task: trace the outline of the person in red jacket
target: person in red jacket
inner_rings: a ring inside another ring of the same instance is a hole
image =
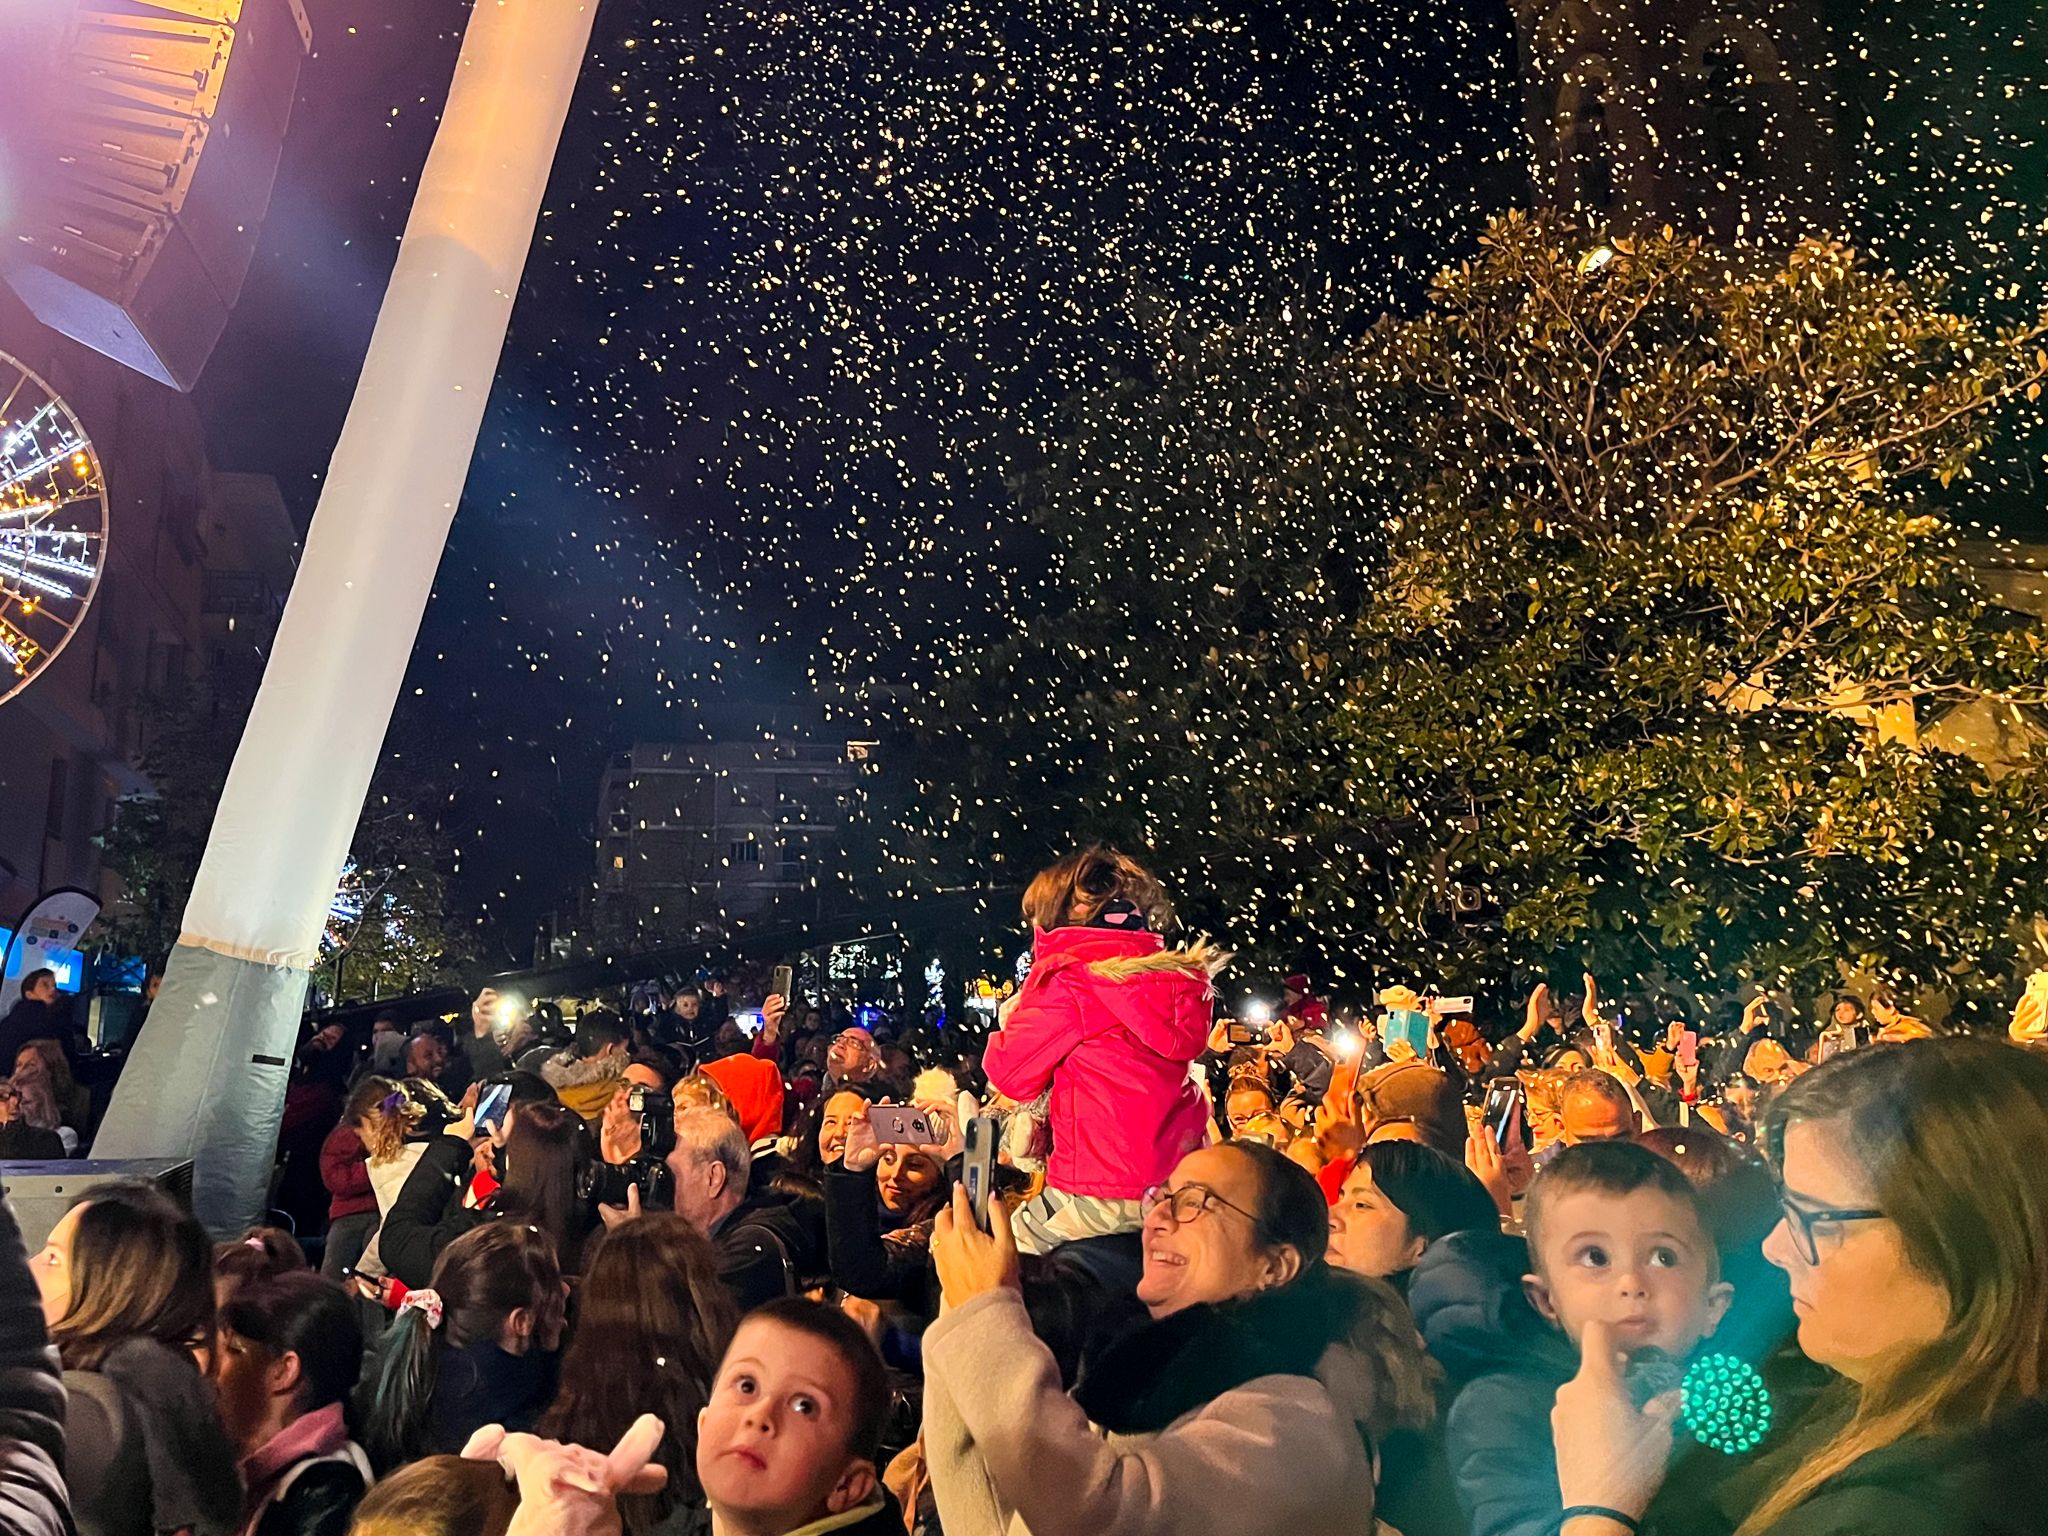
[[[358,1122],[396,1087],[389,1079],[371,1076],[358,1085],[351,1094],[338,1124],[323,1141],[319,1156],[321,1178],[330,1198],[326,1241],[321,1264],[322,1274],[339,1283],[349,1279],[379,1223],[378,1203],[369,1177],[368,1152],[357,1131]]]
[[[1212,1013],[1213,979],[1229,956],[1200,939],[1186,948],[1169,948],[1162,936],[1174,923],[1171,903],[1155,878],[1127,855],[1097,844],[1042,870],[1025,892],[1022,914],[1036,932],[1033,965],[984,1052],[983,1069],[995,1091],[1023,1104],[1047,1095],[1052,1144],[1044,1191],[1012,1218],[1021,1250],[1041,1253],[1064,1241],[1140,1229],[1142,1197],[1208,1134],[1208,1103],[1189,1070],[1205,1047]]]

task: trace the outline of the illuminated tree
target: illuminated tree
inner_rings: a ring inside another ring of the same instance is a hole
[[[338,1000],[364,999],[448,981],[472,955],[467,927],[449,915],[446,882],[453,846],[443,824],[446,800],[388,762],[373,781],[341,880],[322,949],[321,987]],[[120,893],[106,913],[106,943],[159,964],[175,942],[250,697],[192,690],[149,701],[144,767],[156,793],[121,801],[102,840],[104,866],[120,881]],[[342,956],[336,993],[336,958]]]
[[[1845,961],[1960,988],[2011,963],[2013,921],[2042,905],[2048,762],[2030,753],[1996,767],[1922,746],[1919,734],[1957,702],[1990,698],[2026,710],[2048,699],[2048,642],[2035,626],[1985,603],[1927,490],[1966,487],[1971,463],[2003,413],[2048,374],[2039,325],[1994,334],[1830,243],[1737,257],[1670,235],[1600,244],[1545,219],[1496,220],[1477,258],[1440,275],[1426,309],[1342,346],[1274,317],[1234,332],[1165,339],[1158,374],[1081,403],[1026,494],[1060,544],[1068,600],[993,652],[967,657],[925,714],[923,824],[939,867],[1021,868],[1079,836],[1107,835],[1152,848],[1188,891],[1216,893],[1205,919],[1281,959],[1319,955],[1343,970],[1452,972],[1581,952],[1604,972],[1816,983]]]

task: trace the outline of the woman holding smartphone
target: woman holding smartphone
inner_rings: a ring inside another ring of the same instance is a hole
[[[874,1303],[907,1308],[924,1322],[937,1315],[938,1292],[928,1256],[934,1217],[951,1192],[950,1164],[959,1149],[953,1114],[937,1102],[948,1095],[935,1084],[921,1080],[923,1106],[872,1105],[850,1123],[840,1157],[825,1164],[828,1265],[833,1281],[848,1294]],[[939,1140],[922,1143],[880,1140],[877,1117],[895,1134],[909,1134],[920,1125]]]

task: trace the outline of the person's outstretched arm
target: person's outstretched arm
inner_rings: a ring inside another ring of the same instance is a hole
[[[37,1288],[30,1272],[24,1241],[11,1209],[0,1200],[0,1530],[12,1536],[63,1536],[71,1530],[68,1496],[60,1473],[65,1447],[65,1396],[57,1353],[49,1344]]]

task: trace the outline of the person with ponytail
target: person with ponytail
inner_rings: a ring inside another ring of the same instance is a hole
[[[245,1284],[219,1311],[216,1378],[222,1421],[239,1454],[246,1491],[242,1536],[345,1536],[353,1512],[373,1478],[366,1454],[350,1437],[346,1406],[362,1371],[363,1339],[354,1304],[336,1282],[302,1269]]]
[[[2038,1473],[2048,1451],[2048,1058],[1988,1039],[1950,1038],[1877,1046],[1837,1056],[1797,1078],[1769,1110],[1764,1135],[1780,1180],[1780,1217],[1762,1250],[1788,1276],[1802,1352],[1841,1377],[1833,1402],[1816,1408],[1766,1461],[1762,1498],[1723,1512],[1740,1536],[1843,1536],[1906,1531],[1916,1536],[2014,1536],[2048,1529],[2048,1494]],[[1562,1536],[1624,1536],[1637,1530],[1669,1464],[1673,1430],[1669,1403],[1637,1407],[1617,1362],[1588,1353],[1576,1378],[1560,1390],[1552,1423],[1567,1519]]]
[[[1201,939],[1185,947],[1168,947],[1164,936],[1175,924],[1171,902],[1153,875],[1126,854],[1097,844],[1041,870],[1026,890],[1021,909],[1034,934],[1033,965],[985,1049],[981,1067],[995,1092],[1024,1105],[1046,1097],[1052,1144],[1044,1190],[1014,1215],[1021,1251],[1042,1254],[1061,1242],[1137,1231],[1141,1224],[1140,1198],[1207,1138],[1208,1101],[1192,1080],[1191,1065],[1205,1051],[1211,1026],[1213,979],[1230,957]]]
[[[947,1309],[924,1336],[925,1452],[946,1536],[1170,1536],[1349,1536],[1375,1528],[1377,1448],[1396,1430],[1424,1430],[1435,1415],[1429,1369],[1398,1301],[1385,1288],[1327,1265],[1328,1208],[1314,1178],[1280,1152],[1236,1141],[1186,1155],[1145,1202],[1142,1278],[1136,1291],[1150,1318],[1097,1354],[1070,1394],[1053,1353],[1034,1333],[1020,1290],[1018,1254],[1005,1208],[991,1204],[992,1234],[979,1230],[963,1189],[940,1217],[931,1244]]]
[[[536,1225],[505,1219],[480,1226],[449,1243],[434,1266],[431,1287],[406,1291],[360,1398],[364,1442],[379,1473],[425,1455],[459,1453],[475,1430],[490,1423],[515,1431],[530,1430],[554,1398],[567,1292],[552,1239]]]

